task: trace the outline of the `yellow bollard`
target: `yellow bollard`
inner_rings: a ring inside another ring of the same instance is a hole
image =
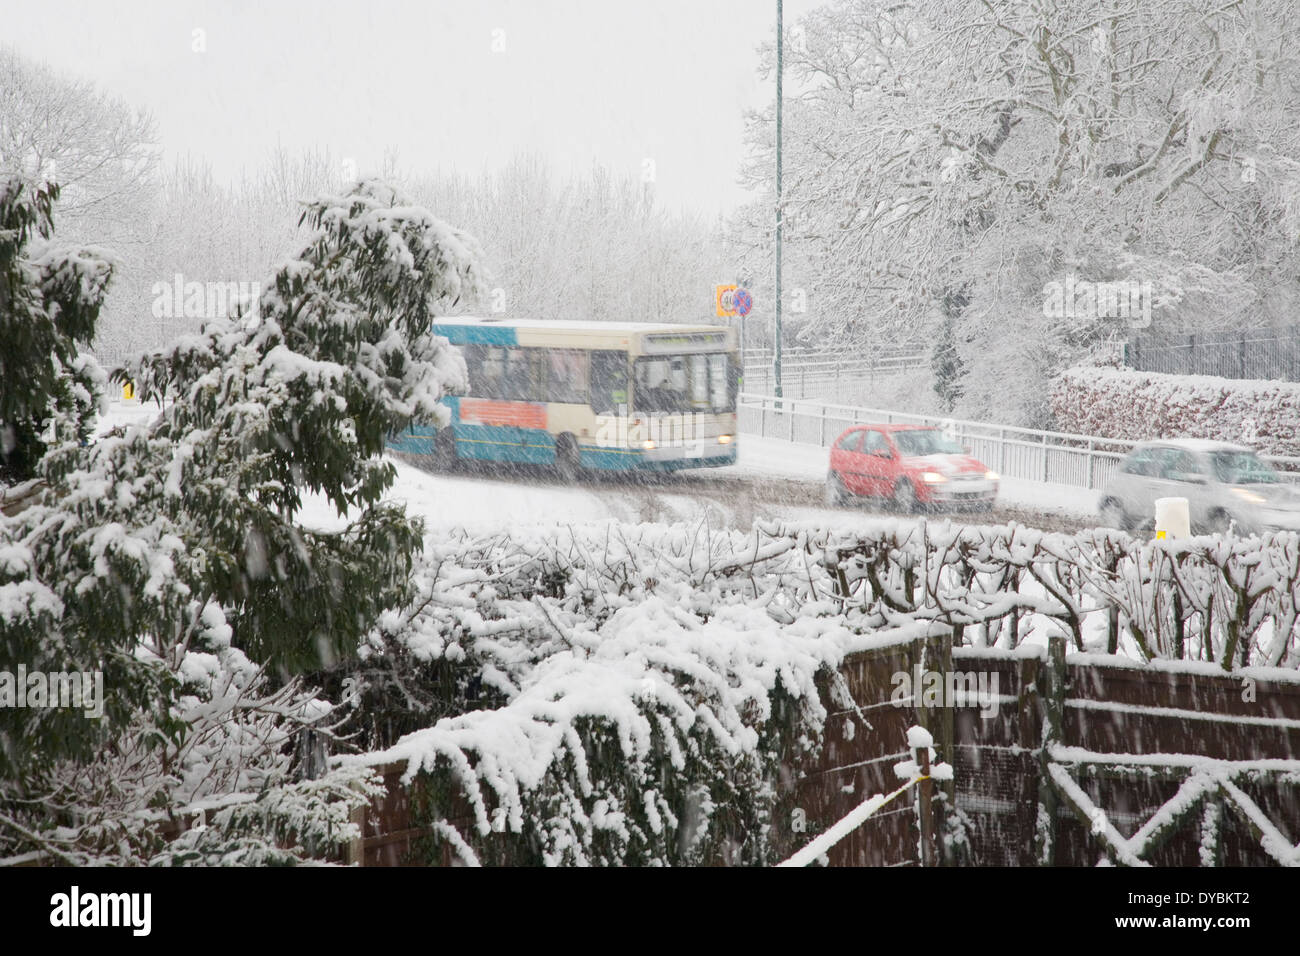
[[[134,383],[129,381],[123,384],[123,399],[129,401],[133,399],[135,394]]]

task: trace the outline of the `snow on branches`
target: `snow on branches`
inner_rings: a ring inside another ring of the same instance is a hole
[[[290,675],[350,655],[384,608],[404,605],[422,528],[398,507],[381,500],[394,469],[381,457],[385,436],[417,420],[437,420],[442,396],[465,386],[465,367],[457,352],[432,332],[433,315],[479,288],[476,243],[377,183],[361,183],[350,194],[309,202],[302,217],[313,229],[300,256],[281,266],[255,310],[218,322],[117,374],[138,381],[145,396],[171,399],[155,422],[119,429],[87,446],[68,440],[50,448],[35,465],[46,486],[17,514],[0,516],[0,644],[5,658],[42,672],[101,672],[107,689],[101,721],[56,708],[0,708],[0,852],[35,852],[61,860],[143,860],[158,848],[142,814],[207,796],[238,799],[288,783],[284,749],[298,729],[314,729],[323,712]],[[190,840],[184,852],[205,859],[257,856],[249,836],[260,826],[265,852],[311,854],[296,823],[302,803],[325,799],[300,787],[248,813],[231,811],[216,843]],[[37,266],[0,259],[1,321],[10,320],[15,293],[33,308],[40,301],[29,280],[42,276],[62,324],[76,295],[101,292],[106,273],[91,258],[61,256]],[[355,519],[340,533],[301,529],[293,518],[305,491],[321,492]],[[85,373],[82,400],[93,404],[99,389],[69,335],[47,349],[52,365]],[[42,228],[42,208],[12,205],[9,197],[0,206],[18,225],[0,238]],[[365,780],[351,775],[343,790],[365,792]],[[30,806],[57,808],[31,818]]]
[[[975,645],[1013,648],[1051,633],[1069,633],[1078,650],[1116,650],[1142,660],[1180,656],[1222,664],[1300,665],[1294,601],[1300,593],[1300,538],[1145,543],[1101,529],[1072,536],[1008,527],[978,528],[885,520],[846,532],[805,524],[760,525],[750,534],[652,525],[516,531],[495,536],[454,538],[433,545],[417,573],[417,599],[406,609],[385,614],[363,648],[361,727],[370,752],[339,758],[341,766],[403,766],[405,779],[429,787],[424,820],[460,859],[547,863],[696,862],[727,846],[733,861],[773,862],[764,828],[779,803],[775,783],[819,747],[825,712],[817,687],[853,652],[942,635]],[[1116,633],[1106,634],[1111,610],[1118,611]],[[383,728],[407,730],[395,740]]]
[[[1064,431],[1139,441],[1162,437],[1192,437],[1248,444],[1265,454],[1292,456],[1300,454],[1300,385],[1290,382],[1238,380],[1207,376],[1173,375],[1132,370],[1088,367],[1067,369],[1054,383],[1050,399],[1056,426]]]

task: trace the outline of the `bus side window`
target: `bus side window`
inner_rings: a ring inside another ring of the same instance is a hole
[[[547,400],[555,403],[578,404],[586,404],[588,389],[588,352],[576,349],[551,349],[546,351],[549,362],[549,372]]]
[[[504,395],[505,356],[503,348],[490,346],[466,346],[464,351],[469,376],[470,394],[475,397],[491,399],[500,398]]]
[[[503,392],[500,397],[509,400],[526,400],[530,398],[530,375],[528,350],[517,348],[505,349],[505,371]]]
[[[592,351],[590,355],[590,407],[598,414],[626,414],[628,403],[628,359],[626,353],[618,351]]]

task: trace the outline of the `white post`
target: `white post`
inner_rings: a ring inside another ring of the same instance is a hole
[[[1185,538],[1190,536],[1190,516],[1188,499],[1183,497],[1168,497],[1154,500],[1156,539]]]

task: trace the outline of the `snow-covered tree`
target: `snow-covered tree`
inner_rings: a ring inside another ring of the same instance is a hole
[[[818,323],[825,333],[855,340],[930,332],[943,320],[942,301],[958,289],[969,298],[956,332],[969,371],[962,407],[969,414],[1030,422],[1043,419],[1045,386],[1054,372],[1098,343],[1127,333],[1123,319],[1090,307],[1049,315],[1048,287],[1070,280],[1137,282],[1150,305],[1152,321],[1167,329],[1227,326],[1287,316],[1296,296],[1299,106],[1296,92],[1300,69],[1288,3],[1273,0],[1224,5],[1204,0],[1078,0],[1068,3],[919,0],[903,4],[840,0],[809,14],[788,37],[784,208],[790,244],[815,249],[820,266]],[[751,119],[749,176],[757,185],[771,182],[770,110]]]
[[[48,444],[86,439],[94,422],[96,390],[105,376],[96,363],[78,350],[91,342],[112,270],[110,257],[100,249],[59,246],[52,242],[52,206],[60,194],[56,183],[34,188],[15,175],[0,179],[0,344],[0,484],[14,484],[32,479]]]
[[[41,672],[102,671],[107,689],[101,720],[54,708],[0,708],[0,842],[11,849],[34,849],[75,860],[103,845],[113,827],[139,825],[149,807],[256,790],[284,768],[281,751],[293,727],[316,725],[328,711],[286,673],[350,653],[382,609],[404,603],[422,528],[382,498],[393,477],[392,465],[380,459],[386,435],[416,420],[441,420],[443,393],[465,385],[465,363],[431,328],[435,313],[479,292],[478,244],[378,182],[308,203],[301,218],[311,231],[300,253],[279,267],[258,303],[136,363],[129,371],[145,395],[169,402],[155,422],[118,430],[86,446],[67,435],[37,466],[49,488],[33,505],[0,521],[0,640],[6,659]],[[189,846],[200,857],[249,854],[248,830],[284,834],[292,817],[320,797],[294,791],[259,814],[231,809],[217,842]],[[293,516],[307,492],[322,494],[351,519],[345,530],[326,534],[299,528]],[[364,795],[366,782],[349,777],[340,787]],[[31,820],[32,806],[66,807]],[[57,831],[45,840],[32,826]]]

